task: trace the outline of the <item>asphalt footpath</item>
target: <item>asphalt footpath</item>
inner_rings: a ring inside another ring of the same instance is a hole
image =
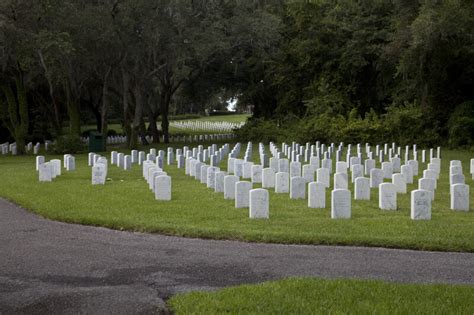
[[[101,314],[166,313],[165,299],[177,293],[199,290],[212,290],[235,285],[253,283],[290,277],[304,277],[374,279],[404,283],[437,283],[474,285],[474,253],[435,252],[357,247],[291,245],[267,244],[206,240],[127,232],[49,221],[0,198],[0,314],[41,314],[94,313]]]

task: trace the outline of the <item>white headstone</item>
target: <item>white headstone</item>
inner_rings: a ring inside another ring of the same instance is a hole
[[[201,169],[202,165],[204,165],[203,163],[199,161],[194,164],[194,175],[195,179],[200,181],[201,177]]]
[[[411,193],[411,220],[431,220],[431,195],[430,191],[426,190],[418,189],[420,190],[413,190]]]
[[[52,178],[56,178],[56,177],[61,175],[61,160],[57,159],[52,159],[49,163],[51,164],[52,172]]]
[[[324,184],[317,182],[311,182],[308,186],[308,207],[311,208],[325,208],[326,204],[326,188]]]
[[[379,185],[379,208],[383,210],[397,210],[397,196],[396,187],[394,184],[390,183],[383,183]]]
[[[131,160],[132,164],[136,163],[134,164],[138,163],[138,151],[136,150],[132,150],[131,153]]]
[[[234,168],[235,158],[229,158],[227,162],[227,169],[228,173],[234,173]]]
[[[207,182],[207,171],[210,166],[205,164],[202,164],[201,167],[201,172],[200,183],[202,184],[206,184]]]
[[[305,199],[306,195],[306,184],[304,178],[297,176],[293,177],[291,177],[290,182],[290,199]]]
[[[301,177],[301,163],[299,162],[291,162],[290,165],[290,177]]]
[[[435,190],[437,187],[437,179],[438,175],[437,175],[436,171],[427,169],[429,170],[423,170],[423,178],[426,178],[433,179],[435,184]]]
[[[474,179],[474,158],[473,158],[471,159],[470,160],[470,173],[472,176],[473,181]]]
[[[289,174],[285,172],[279,172],[275,174],[275,193],[289,193]]]
[[[398,157],[393,157],[391,160],[393,168],[393,172],[398,173],[402,172],[401,171],[401,159]]]
[[[221,170],[217,167],[209,167],[207,170],[207,188],[210,188],[215,189],[216,175],[216,173],[220,171]]]
[[[423,190],[427,190],[431,192],[431,200],[434,200],[435,195],[436,181],[435,179],[429,178],[422,178],[418,180],[418,189]]]
[[[354,195],[354,199],[357,200],[370,200],[371,193],[370,192],[370,182],[369,178],[361,177],[359,177],[355,179]]]
[[[463,174],[455,174],[450,176],[450,184],[451,186],[455,184],[465,184],[465,178]]]
[[[118,152],[116,151],[112,151],[111,154],[111,162],[113,165],[117,164],[117,158]]]
[[[418,161],[414,160],[409,160],[408,163],[412,168],[413,177],[414,176],[418,176],[419,172]]]
[[[313,167],[314,170],[316,170],[320,168],[320,161],[319,157],[315,156],[312,156],[310,159],[310,163]]]
[[[463,171],[462,166],[456,165],[455,166],[451,166],[449,170],[449,174],[452,175],[464,174],[463,173]]]
[[[247,181],[237,181],[235,185],[235,208],[245,208],[249,207],[249,193],[252,188],[252,183],[251,183]]]
[[[403,194],[407,193],[407,185],[405,181],[405,178],[402,174],[398,173],[397,173],[392,175],[392,183],[395,185],[397,194],[398,193],[402,193]]]
[[[346,173],[335,173],[334,176],[334,189],[348,189],[348,174]]]
[[[364,166],[360,164],[355,164],[351,166],[351,182],[354,183],[355,179],[359,177],[363,177],[364,175]]]
[[[239,181],[239,177],[235,175],[228,175],[224,177],[224,198],[232,200],[235,199],[235,186],[238,181]]]
[[[345,219],[349,219],[351,216],[351,194],[349,190],[340,189],[336,189],[331,192],[331,218],[334,219],[342,218]]]
[[[47,163],[43,163],[38,165],[39,177],[39,181],[42,182],[51,182],[52,180],[52,167],[50,163],[48,161]]]
[[[258,165],[252,165],[251,172],[251,179],[252,183],[262,183],[262,165]]]
[[[252,162],[244,162],[243,165],[242,178],[246,179],[250,179],[252,174],[252,166],[255,164]]]
[[[124,156],[123,165],[123,169],[127,171],[127,170],[131,170],[132,160],[131,161],[131,157],[130,155],[126,155]]]
[[[364,169],[365,173],[363,174],[370,176],[370,171],[375,168],[376,163],[375,160],[371,159],[366,159],[364,163],[365,165]]]
[[[36,170],[39,171],[39,167],[40,165],[45,163],[45,157],[43,156],[37,156],[36,159]]]
[[[214,186],[215,192],[224,192],[224,179],[227,174],[226,172],[220,171],[215,174],[215,188]]]
[[[104,165],[102,164],[96,164],[96,165],[92,167],[92,185],[104,185],[106,180],[106,170]]]
[[[164,176],[168,174],[167,173],[155,167],[150,169],[151,173],[149,177],[148,184],[149,182],[149,189],[154,192],[156,191],[156,186],[155,188],[156,180],[155,182],[156,177],[160,176]]]
[[[267,190],[263,189],[252,189],[249,193],[250,202],[249,211],[249,218],[254,219],[269,219],[269,194]]]
[[[177,158],[177,168],[181,169],[184,168],[185,168],[185,159],[184,155],[178,155]]]
[[[124,168],[124,157],[125,157],[124,153],[118,153],[117,156],[117,166],[120,168]]]
[[[459,160],[451,160],[450,163],[450,167],[457,166],[463,167],[462,166],[462,162]]]
[[[66,166],[66,170],[69,171],[74,171],[76,168],[75,157],[71,155],[70,155],[65,159],[67,159]]]
[[[278,163],[278,171],[281,172],[285,172],[289,173],[289,160],[287,159],[279,159]]]
[[[347,169],[348,169],[347,163],[343,161],[338,161],[340,162],[336,162],[336,173],[347,173]]]
[[[469,211],[469,203],[470,199],[469,190],[469,185],[463,184],[455,184],[451,186],[451,200],[450,204],[451,210],[464,211]]]
[[[167,201],[171,200],[171,177],[166,175],[163,175],[155,177],[155,181],[154,185],[155,189],[155,199],[158,200],[163,200]]]
[[[325,185],[326,189],[330,187],[330,176],[329,169],[325,168],[319,168],[317,171],[317,182],[319,182]]]
[[[240,159],[235,159],[234,162],[234,175],[241,177],[243,176],[243,163],[244,161]]]
[[[275,187],[275,171],[271,168],[264,168],[262,171],[262,188],[271,188]]]
[[[383,175],[384,179],[391,179],[393,174],[393,164],[390,162],[384,162],[382,163],[382,167]]]
[[[384,175],[382,170],[377,168],[373,168],[370,172],[370,188],[379,188],[379,186],[382,182],[383,184],[383,179]]]
[[[94,162],[94,159],[95,153],[91,152],[89,153],[88,154],[88,166],[93,166]]]
[[[314,177],[315,171],[315,170],[313,166],[309,164],[305,164],[304,166],[303,164],[303,177],[307,183],[313,182],[315,179],[315,175]]]
[[[333,160],[326,158],[322,160],[322,164],[321,167],[324,168],[328,169],[330,174],[332,173],[332,161]]]
[[[412,184],[413,182],[413,175],[414,177],[413,171],[413,167],[410,165],[402,165],[401,168],[401,173],[404,177],[407,184]]]

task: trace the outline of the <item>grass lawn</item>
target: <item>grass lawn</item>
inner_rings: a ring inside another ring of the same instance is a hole
[[[223,121],[235,123],[245,122],[251,115],[245,114],[237,114],[235,115],[209,116],[204,116],[199,118],[182,120],[180,119],[174,120],[177,121]],[[177,134],[182,135],[187,135],[212,134],[216,132],[210,131],[205,130],[201,131],[195,131],[183,129],[178,129],[171,126],[169,130],[171,135]],[[109,130],[113,130],[122,135],[123,131],[122,126],[119,124],[109,124],[108,126]],[[95,130],[96,125],[85,125],[80,128],[83,132],[87,130]],[[157,125],[160,126],[162,122],[157,122]]]
[[[352,201],[352,218],[348,220],[331,220],[330,215],[330,190],[327,190],[326,209],[308,209],[306,200],[290,200],[288,194],[276,194],[270,189],[270,220],[249,220],[248,209],[234,209],[234,201],[224,199],[222,193],[215,193],[174,166],[165,166],[165,170],[172,178],[172,202],[156,201],[142,177],[141,167],[136,165],[128,172],[109,165],[108,182],[103,186],[91,186],[91,170],[87,165],[87,154],[76,155],[77,171],[65,172],[51,183],[40,183],[35,169],[34,156],[10,157],[0,156],[0,172],[2,176],[0,183],[0,195],[47,218],[68,222],[109,227],[109,228],[162,233],[183,236],[265,242],[372,246],[444,251],[461,251],[474,252],[474,194],[471,190],[471,212],[454,212],[449,209],[449,188],[448,175],[449,159],[462,159],[467,184],[472,188],[474,183],[469,174],[469,158],[474,157],[474,151],[448,151],[443,151],[442,170],[432,210],[432,221],[411,221],[410,216],[410,194],[398,195],[398,211],[383,211],[378,208],[378,190],[372,189],[371,201]],[[225,169],[228,161],[223,161],[220,169]],[[417,184],[408,185],[409,191],[415,188]],[[420,164],[420,170],[426,169],[426,165]],[[257,154],[257,144],[254,144],[254,153]],[[56,157],[47,155],[48,160]],[[109,159],[111,154],[103,153]],[[166,148],[163,144],[157,148]]]
[[[296,278],[253,285],[246,285],[224,289],[214,292],[198,292],[178,295],[171,298],[168,302],[169,307],[177,314],[335,314],[474,314],[474,307],[472,300],[474,293],[474,287],[451,285],[431,285],[399,284],[377,281],[355,280],[340,280],[300,279]]]

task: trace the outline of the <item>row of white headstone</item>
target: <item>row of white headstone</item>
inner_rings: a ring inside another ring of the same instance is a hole
[[[252,183],[248,181],[240,181],[240,177],[235,175],[229,175],[227,172],[221,171],[219,167],[206,164],[203,160],[202,162],[199,155],[194,155],[190,154],[188,155],[185,162],[185,174],[193,177],[198,180],[208,188],[212,189],[218,193],[224,193],[224,199],[230,200],[234,200],[235,208],[249,208],[249,217],[253,219],[260,218],[269,219],[269,194],[267,189],[252,189]],[[231,156],[238,155],[240,150],[240,142],[232,149]],[[247,147],[247,153],[252,148]]]
[[[172,196],[172,184],[171,177],[161,168],[153,161],[149,160],[145,160],[142,164],[143,176],[147,183],[150,189],[155,195],[155,200],[163,200],[167,201],[171,200]]]
[[[229,134],[209,134],[201,135],[173,136],[171,135],[168,140],[172,143],[179,143],[177,142],[186,143],[200,142],[209,141],[214,141],[229,140],[235,138],[235,135],[231,133],[227,133]],[[146,139],[148,143],[150,143],[154,140],[153,136],[148,136],[148,135],[144,138]]]
[[[91,168],[92,173],[91,180],[92,185],[103,185],[106,183],[108,171],[108,162],[107,158],[93,152],[88,153],[88,164]]]
[[[315,167],[319,167],[319,157],[310,157],[311,164],[303,165],[303,173],[301,169],[301,162],[291,162],[287,159],[270,158],[271,167],[262,169],[262,165],[255,165],[248,161],[248,149],[243,160],[233,158],[231,154],[228,163],[228,170],[238,177],[251,178],[253,183],[262,183],[262,188],[274,188],[277,193],[290,193],[290,198],[294,199],[305,198],[306,183],[310,183],[308,187],[309,196],[308,201],[308,207],[325,207],[325,188],[329,188],[332,163],[330,159],[325,158],[322,164],[323,168],[316,169],[318,181],[314,182]],[[347,157],[350,161],[352,174],[352,180],[355,184],[355,200],[370,199],[370,188],[379,188],[379,205],[382,210],[396,210],[396,193],[406,193],[406,183],[413,183],[414,172],[418,177],[418,164],[417,160],[411,160],[405,165],[400,165],[400,160],[396,155],[391,162],[382,162],[382,169],[374,168],[370,170],[371,179],[362,177],[364,172],[364,166],[359,164],[361,160],[357,157]],[[419,179],[419,190],[427,190],[431,201],[434,197],[434,192],[437,178],[439,177],[441,159],[431,156],[431,162],[423,173],[424,177]],[[452,180],[452,184],[460,185],[453,188],[457,193],[451,195],[451,209],[467,211],[469,207],[469,186]],[[334,189],[348,190],[348,178],[347,174],[348,162],[337,162],[334,178]],[[427,207],[421,209],[421,204],[427,205],[422,201],[413,203],[412,212],[412,219],[430,219],[430,212]],[[412,198],[417,199],[424,197],[426,193],[412,193]],[[392,183],[383,183],[384,178],[392,179]],[[392,174],[394,168],[399,169],[401,173]],[[259,148],[264,148],[263,144],[259,144]],[[458,161],[453,161],[452,164],[461,163]],[[371,167],[375,167],[375,160],[373,162]],[[367,164],[373,161],[365,160]]]
[[[197,131],[205,131],[228,132],[232,132],[234,129],[238,129],[245,125],[245,122],[235,123],[223,121],[208,121],[188,120],[183,121],[171,121],[170,126],[177,129]]]
[[[44,156],[36,156],[36,170],[38,171],[39,181],[42,182],[50,182],[56,177],[61,175],[61,163],[66,171],[75,171],[75,157],[69,154],[65,154],[63,159],[63,163],[58,159],[53,159],[46,163]]]
[[[212,134],[200,135],[178,136],[170,136],[169,140],[171,143],[182,142],[186,142],[191,143],[193,142],[212,141],[228,140],[232,139],[236,136],[231,133],[227,134]],[[106,140],[107,144],[123,144],[127,142],[127,136],[108,136]],[[145,138],[148,143],[153,143],[153,136],[146,135]],[[85,144],[89,144],[89,137],[82,137],[81,139]]]
[[[379,158],[379,162],[389,161],[393,158],[402,156],[402,147],[398,146],[393,142],[391,149],[387,143],[382,146],[378,145],[375,146],[375,151],[367,142],[365,145],[365,150],[363,150],[360,143],[356,145],[356,150],[355,154],[352,153],[353,147],[350,143],[346,148],[342,142],[337,146],[333,143],[328,146],[317,141],[316,144],[306,143],[304,146],[294,142],[290,145],[283,143],[281,147],[282,153],[274,143],[270,142],[270,151],[273,157],[281,158],[285,157],[293,161],[308,162],[313,155],[322,159],[326,158],[331,159],[335,155],[336,162],[343,161],[342,153],[346,149],[346,162],[349,163],[351,157],[358,157],[361,162],[363,159],[364,151],[367,158],[372,159]],[[405,164],[411,159],[416,161],[420,160],[416,145],[412,146],[406,146],[404,150]],[[441,148],[437,147],[435,156],[433,148],[429,149],[429,159],[436,157],[440,158],[441,153]],[[427,159],[427,150],[421,150],[421,162],[425,163]]]
[[[5,142],[7,143],[0,144],[0,152],[2,155],[6,155],[10,153],[13,155],[17,155],[18,151],[16,142],[12,143],[11,143]],[[29,142],[29,143],[25,145],[25,152],[28,153],[33,152],[34,155],[38,155],[40,151],[41,147],[41,143],[37,142],[34,146],[32,142]],[[44,142],[44,147],[47,152],[49,148],[49,147],[52,143],[52,142],[48,140]]]

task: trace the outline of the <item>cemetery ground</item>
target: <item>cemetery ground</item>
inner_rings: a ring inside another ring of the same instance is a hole
[[[164,170],[172,177],[172,202],[156,201],[141,175],[142,171],[140,166],[134,164],[131,171],[125,171],[110,164],[106,185],[90,186],[90,169],[87,165],[87,155],[76,155],[76,171],[66,172],[51,183],[39,183],[34,168],[34,156],[0,157],[0,170],[4,176],[0,186],[1,197],[6,198],[44,217],[65,222],[107,227],[114,229],[147,232],[192,237],[278,243],[368,246],[425,250],[474,252],[474,211],[458,212],[449,209],[449,184],[448,175],[449,159],[460,159],[467,168],[473,153],[468,151],[453,151],[443,150],[442,170],[432,210],[432,221],[411,221],[410,216],[410,194],[398,194],[398,211],[383,211],[378,208],[378,189],[371,189],[371,201],[352,201],[352,218],[348,220],[331,220],[330,215],[330,202],[326,203],[326,209],[311,209],[307,207],[307,200],[291,200],[287,194],[276,194],[270,188],[270,220],[249,220],[248,209],[235,209],[233,200],[225,200],[220,193],[216,193],[185,174],[183,169],[165,165]],[[473,186],[473,181],[470,176],[466,176],[466,184]],[[226,169],[226,160],[219,165],[222,171]],[[418,184],[408,184],[408,191],[414,189]],[[471,208],[474,203],[473,193],[470,197]],[[156,148],[166,149],[167,145],[162,144]],[[420,170],[425,169],[426,165],[420,163]],[[330,200],[329,188],[325,199]],[[261,186],[254,183],[254,188]],[[354,191],[351,183],[350,190]],[[54,158],[48,155],[47,159]]]
[[[267,243],[302,244],[347,245],[441,251],[474,252],[473,212],[456,212],[449,209],[449,185],[448,174],[449,160],[461,160],[466,168],[474,152],[442,150],[442,168],[430,221],[411,221],[409,194],[398,194],[398,211],[383,211],[379,209],[377,189],[371,189],[371,201],[352,201],[352,216],[350,220],[331,220],[329,202],[325,209],[309,209],[306,200],[291,200],[287,194],[277,194],[270,189],[270,220],[249,220],[248,209],[235,209],[233,200],[225,200],[222,196],[185,174],[183,169],[165,165],[164,169],[172,178],[172,202],[157,201],[142,177],[141,167],[134,163],[131,172],[109,165],[106,185],[91,186],[86,154],[76,155],[76,171],[65,172],[50,183],[38,183],[33,156],[0,156],[0,170],[4,176],[0,184],[0,196],[49,219],[71,223],[107,227],[113,229],[146,232],[201,238],[237,240]],[[431,284],[405,284],[358,280],[288,279],[280,281],[229,288],[214,292],[202,292],[176,295],[167,303],[175,313],[238,313],[305,313],[319,309],[323,311],[365,313],[369,311],[381,313],[391,312],[438,313],[472,313],[473,286]],[[465,183],[472,186],[473,180],[467,175]],[[409,192],[417,186],[416,182],[407,186]],[[227,164],[225,160],[218,166],[224,171]],[[152,147],[165,150],[169,145],[162,145]],[[63,157],[45,154],[47,159]],[[393,303],[394,296],[404,303]],[[252,283],[266,280],[256,277]],[[420,163],[421,170],[426,168],[426,164]],[[325,199],[330,200],[329,188]],[[176,149],[184,144],[172,145]],[[148,151],[152,146],[140,148]],[[109,158],[109,152],[101,154]],[[470,205],[474,205],[471,193]],[[234,284],[247,283],[241,280]],[[257,160],[256,149],[253,160]],[[115,148],[120,152],[129,152]]]

